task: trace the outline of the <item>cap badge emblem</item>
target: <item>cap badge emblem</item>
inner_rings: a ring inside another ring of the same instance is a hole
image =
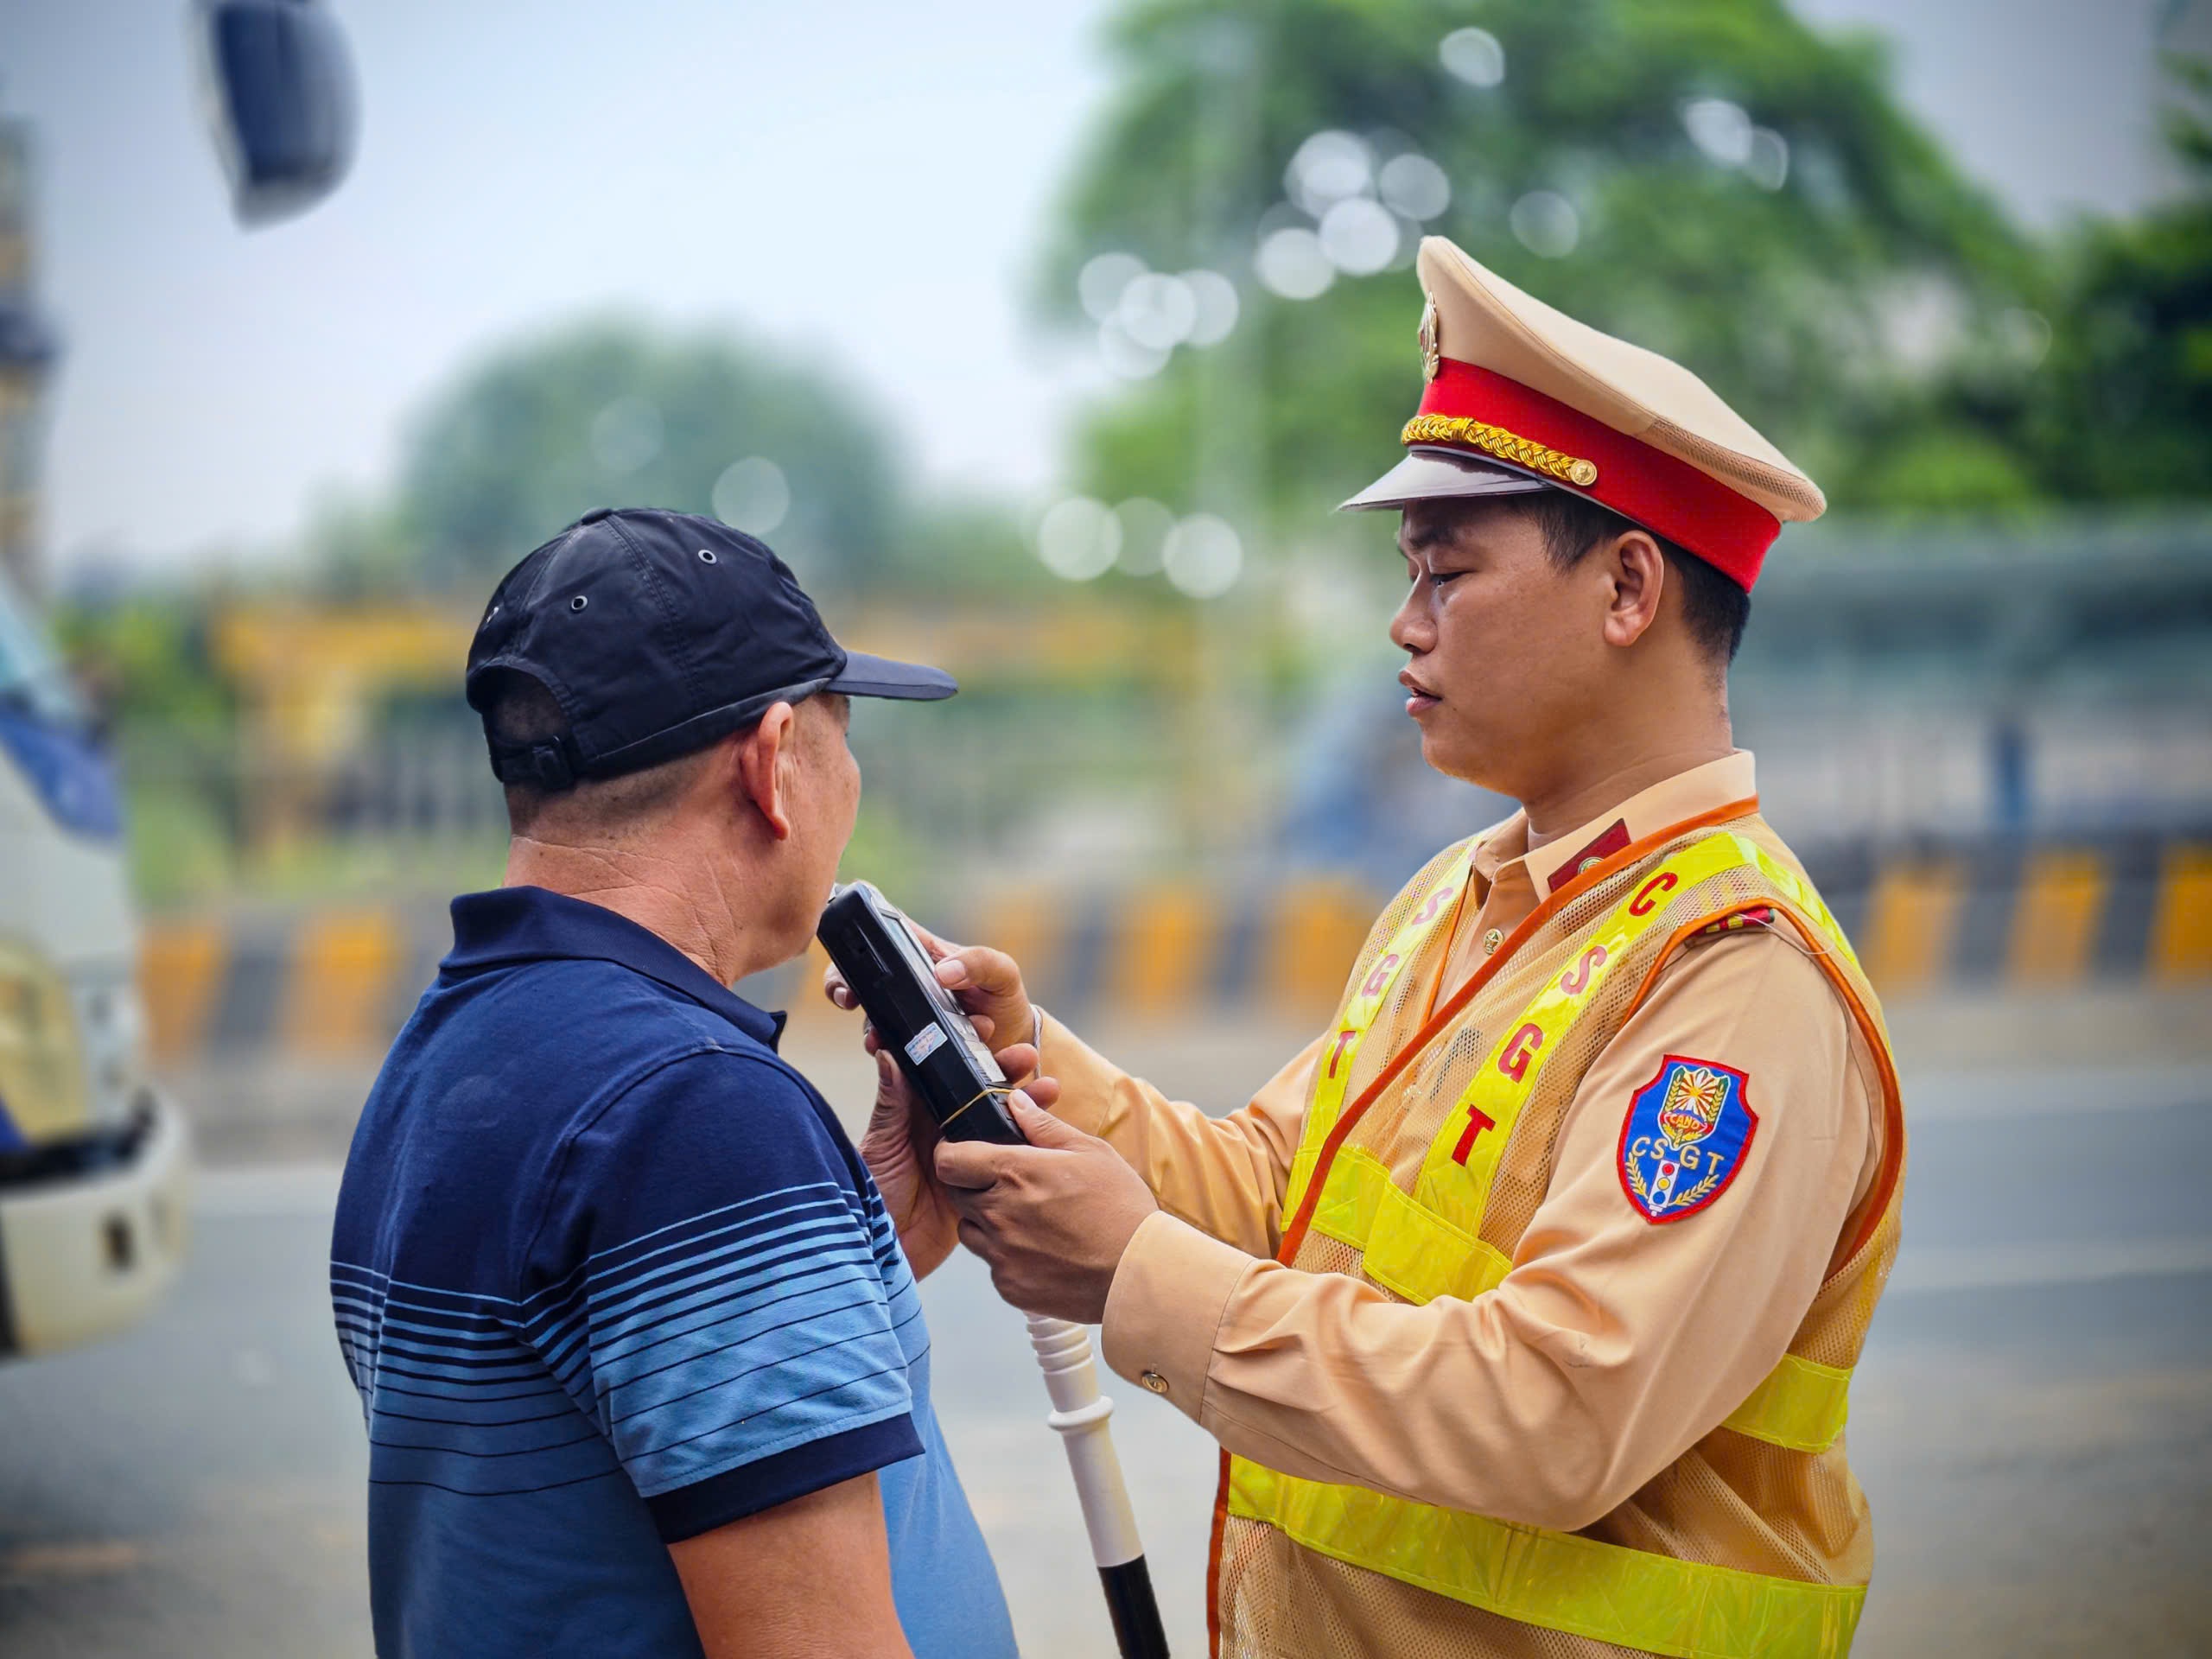
[[[1421,350],[1425,383],[1434,380],[1440,371],[1441,360],[1440,339],[1440,321],[1438,308],[1433,295],[1425,296],[1425,303],[1417,336]]]

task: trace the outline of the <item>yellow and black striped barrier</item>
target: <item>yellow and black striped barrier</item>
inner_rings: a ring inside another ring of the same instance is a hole
[[[2000,985],[2048,988],[2098,982],[2172,983],[2212,979],[2212,839],[2143,839],[2099,846],[1985,846],[1891,852],[1846,851],[1810,861],[1814,874],[1884,995],[1894,999],[1954,988]],[[1194,882],[1150,882],[1123,890],[1016,889],[976,905],[951,931],[1005,948],[1023,962],[1040,1000],[1071,1014],[1146,1016],[1266,1007],[1292,1017],[1321,1017],[1332,1005],[1382,897],[1344,878],[1299,875],[1238,893]],[[283,920],[171,918],[148,922],[140,975],[155,1055],[166,1061],[270,1052],[303,1058],[356,1057],[378,1052],[397,1029],[450,940],[442,912],[367,907],[312,912]],[[741,990],[758,1000],[816,1018],[818,952]]]

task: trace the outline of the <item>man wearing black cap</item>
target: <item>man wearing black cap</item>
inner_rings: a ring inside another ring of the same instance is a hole
[[[940,671],[845,652],[785,567],[762,544],[710,520],[664,512],[600,510],[528,556],[494,592],[470,650],[466,692],[481,715],[513,828],[505,887],[454,900],[454,944],[395,1045],[357,1128],[334,1224],[331,1286],[339,1336],[369,1427],[371,1591],[378,1650],[390,1655],[1013,1655],[1015,1647],[995,1574],[941,1439],[928,1396],[928,1344],[911,1266],[866,1166],[817,1092],[774,1052],[782,1025],[728,988],[805,949],[855,820],[861,780],[843,735],[851,696],[942,699],[957,689]]]

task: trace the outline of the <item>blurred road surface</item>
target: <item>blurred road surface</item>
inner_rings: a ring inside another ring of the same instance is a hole
[[[1914,1132],[1906,1249],[1854,1388],[1852,1448],[1878,1515],[1879,1559],[1860,1655],[2184,1655],[2212,1650],[2212,1595],[2202,1567],[2212,1525],[2212,1224],[2202,1198],[2212,1160],[2212,1069],[2190,1066],[1916,1074],[1908,1081]],[[84,1352],[0,1369],[0,1652],[16,1659],[197,1655],[245,1659],[365,1655],[362,1425],[329,1328],[322,1274],[335,1167],[323,1160],[212,1173],[203,1182],[194,1255],[177,1293],[143,1331]],[[1018,1318],[996,1304],[980,1270],[963,1258],[927,1283],[939,1409],[963,1475],[998,1558],[1026,1651],[1042,1656],[1111,1653],[1072,1496]],[[1178,1652],[1203,1652],[1202,1576],[1213,1465],[1207,1439],[1166,1405],[1117,1382],[1116,1429]],[[1230,1031],[1142,1060],[1156,1076],[1230,1104],[1285,1052],[1274,1033]],[[829,1059],[833,1098],[856,1074]]]

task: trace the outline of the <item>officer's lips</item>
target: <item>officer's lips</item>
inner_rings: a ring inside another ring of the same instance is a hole
[[[1440,696],[1415,678],[1410,670],[1402,671],[1397,678],[1409,693],[1406,704],[1406,710],[1409,716],[1417,717],[1441,702]]]

